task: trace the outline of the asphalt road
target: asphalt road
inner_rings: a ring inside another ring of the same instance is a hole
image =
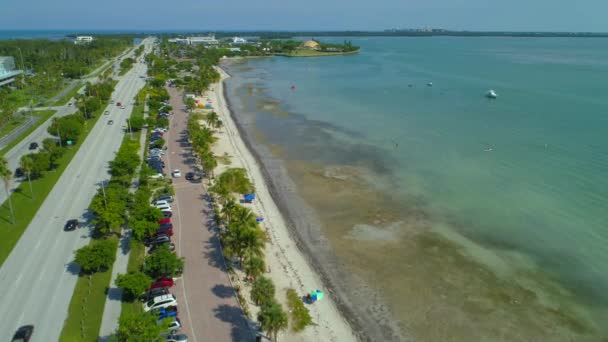
[[[86,226],[77,231],[63,232],[63,226],[68,219],[78,218],[84,223],[88,205],[102,181],[109,179],[107,168],[119,148],[125,133],[126,119],[132,110],[134,97],[146,82],[139,77],[146,74],[146,65],[137,63],[130,72],[121,78],[113,94],[113,99],[126,105],[125,110],[113,105],[108,106],[111,115],[104,115],[94,127],[76,155],[48,196],[16,246],[0,270],[0,336],[8,338],[20,325],[31,324],[35,325],[35,332],[32,341],[57,341],[67,316],[68,308],[77,279],[78,267],[73,263],[74,251],[88,243],[90,238],[90,227]],[[152,48],[151,40],[145,40],[147,52]],[[109,119],[115,120],[113,125],[106,124]]]
[[[9,169],[14,172],[17,167],[19,167],[21,157],[32,152],[37,152],[37,150],[29,150],[29,146],[31,142],[37,142],[41,148],[43,139],[52,137],[47,131],[53,120],[53,118],[56,118],[75,113],[77,110],[76,106],[72,105],[73,106],[64,105],[66,106],[48,107],[45,108],[58,111],[53,116],[48,119],[5,154]],[[13,178],[10,183],[10,188],[11,192],[17,188],[23,180],[27,181],[27,177],[22,177],[20,178]],[[90,74],[93,75],[101,69],[107,67],[109,63],[115,63],[115,61],[126,55],[122,53],[119,57],[105,63]],[[0,203],[4,203],[7,198],[6,191],[0,191]],[[98,81],[97,77],[83,78],[83,83],[89,82],[94,83]],[[84,92],[84,88],[82,88],[79,92],[80,93]],[[40,110],[44,108],[37,108],[34,110]],[[133,48],[128,51],[134,50]]]

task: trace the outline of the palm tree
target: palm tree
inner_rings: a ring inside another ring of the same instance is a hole
[[[12,177],[12,173],[10,169],[8,168],[8,164],[7,160],[3,157],[1,158],[0,159],[0,177],[2,177],[7,195],[10,210],[12,219],[12,223],[15,224],[15,217],[13,209],[12,202],[9,189],[10,187],[10,181]]]
[[[222,207],[221,212],[221,218],[227,223],[225,224],[229,224],[231,220],[231,216],[232,216],[235,210],[237,205],[235,200],[233,198],[229,198],[226,202]]]
[[[257,305],[263,305],[273,301],[275,293],[275,287],[272,281],[268,278],[263,276],[258,278],[253,282],[250,294],[251,300]]]
[[[255,281],[257,277],[263,274],[265,270],[265,263],[263,258],[256,256],[252,256],[254,257],[249,258],[245,261],[244,268],[246,275]]]
[[[27,174],[29,186],[30,188],[31,196],[33,199],[33,190],[31,182],[31,172],[33,168],[33,162],[32,158],[28,155],[23,155],[20,161],[20,166],[25,172]]]
[[[215,167],[217,167],[218,163],[216,158],[213,154],[212,152],[209,152],[202,155],[201,160],[204,170],[208,170],[210,178],[214,178],[214,171]]]
[[[264,305],[258,315],[258,320],[261,324],[262,330],[266,332],[272,339],[272,340],[276,342],[279,331],[284,330],[288,327],[288,319],[287,315],[283,310],[280,304],[273,302]]]

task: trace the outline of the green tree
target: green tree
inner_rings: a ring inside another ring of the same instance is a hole
[[[116,251],[116,244],[113,240],[101,240],[95,241],[89,245],[82,247],[75,252],[75,262],[82,267],[81,268],[84,273],[92,273],[106,270],[114,263]]]
[[[134,300],[141,294],[151,286],[152,280],[149,276],[141,272],[130,272],[126,274],[118,274],[115,282],[116,286],[117,286],[123,290],[128,300]]]
[[[250,294],[252,301],[257,305],[263,305],[263,304],[273,300],[275,293],[275,287],[270,279],[262,276],[263,277],[259,277],[253,282]]]
[[[186,99],[185,102],[187,109],[191,111],[192,110],[196,107],[196,103],[194,99],[189,97],[189,98]]]
[[[214,176],[214,172],[215,166],[216,168],[218,164],[217,159],[212,152],[209,152],[205,154],[201,157],[202,166],[205,171],[206,169],[212,179]]]
[[[20,166],[27,176],[30,189],[31,197],[34,198],[32,185],[31,182],[31,176],[32,170],[34,166],[32,158],[28,155],[23,155],[20,160]]]
[[[44,172],[49,171],[52,167],[51,158],[51,154],[47,152],[41,152],[37,153],[32,153],[27,155],[32,159],[32,170],[31,168],[32,177],[39,178]]]
[[[51,166],[55,165],[56,160],[60,158],[64,153],[65,152],[65,148],[58,146],[58,142],[56,139],[52,138],[45,138],[42,143],[43,147],[44,148],[42,149],[50,154],[50,158]]]
[[[154,251],[151,255],[145,258],[144,271],[153,278],[164,276],[175,276],[182,272],[184,264],[183,258],[180,258],[170,251],[168,245],[162,245],[157,248]]]
[[[258,315],[258,321],[260,322],[262,330],[266,332],[272,339],[272,340],[276,342],[278,334],[281,330],[285,330],[288,326],[288,317],[286,313],[282,309],[281,305],[272,300],[272,301],[263,305]]]
[[[0,157],[0,175],[2,178],[9,203],[10,212],[11,212],[12,223],[15,224],[15,216],[13,208],[12,201],[10,194],[10,181],[12,177],[12,171],[8,167],[8,162],[4,157]]]
[[[137,313],[133,313],[122,315],[119,319],[119,326],[117,332],[117,341],[124,342],[158,341],[162,332],[166,331],[168,327],[168,323],[161,324],[157,324],[158,317],[153,312],[141,312]]]
[[[112,182],[107,186],[102,184],[98,192],[94,197],[89,207],[89,209],[96,215],[92,221],[95,225],[98,233],[102,235],[108,234],[113,230],[118,230],[125,222],[126,203],[129,197],[128,189],[122,185]]]
[[[264,259],[258,256],[252,256],[246,260],[244,264],[244,268],[246,275],[255,281],[255,279],[264,273],[265,269],[265,264]]]
[[[155,141],[155,142],[151,144],[151,147],[156,148],[162,148],[165,144],[165,140],[161,138]]]
[[[128,120],[128,124],[130,125],[132,131],[135,132],[139,131],[142,129],[146,122],[143,116],[133,116]]]
[[[77,141],[81,134],[83,130],[84,118],[80,115],[75,114],[71,114],[59,118],[55,118],[52,123],[47,130],[52,135],[60,138],[63,145],[69,140],[73,141]]]
[[[129,225],[131,228],[133,233],[133,237],[137,240],[142,241],[146,238],[152,235],[157,231],[159,226],[156,221],[141,220],[133,217],[129,221]],[[152,208],[155,209],[157,208]]]

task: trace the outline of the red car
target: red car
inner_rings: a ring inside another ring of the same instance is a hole
[[[150,287],[150,289],[166,287],[171,287],[174,285],[174,281],[172,278],[162,277],[164,278],[160,278],[153,283]]]
[[[163,218],[158,221],[159,224],[171,223],[171,218],[166,217],[168,218]]]

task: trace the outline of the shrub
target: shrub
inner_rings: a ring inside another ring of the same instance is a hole
[[[304,330],[307,326],[312,324],[312,318],[308,310],[304,305],[301,299],[298,295],[295,290],[291,288],[287,290],[287,301],[290,313],[291,319],[291,327],[293,331],[298,332]]]
[[[250,293],[252,301],[257,305],[262,305],[269,302],[274,300],[275,291],[275,287],[271,280],[265,277],[260,277],[255,280],[252,286],[251,293]]]

